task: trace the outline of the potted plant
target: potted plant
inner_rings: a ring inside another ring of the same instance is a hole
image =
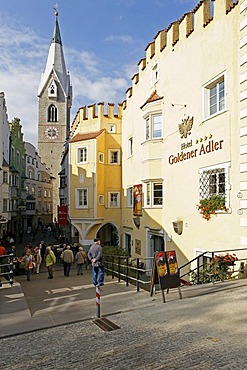
[[[238,259],[236,255],[237,254],[230,254],[228,253],[224,255],[215,255],[214,258],[214,274],[217,279],[217,277],[222,281],[231,277],[232,273],[231,269],[230,271],[229,268],[230,266],[234,266],[235,263]]]
[[[210,197],[203,199],[200,200],[198,205],[197,206],[198,209],[201,213],[203,218],[207,220],[210,220],[212,214],[213,214],[217,213],[215,212],[220,210],[222,211],[226,211],[227,209],[225,205],[225,200],[224,196],[218,195],[211,195]]]
[[[233,266],[238,259],[236,254],[230,254],[228,253],[224,255],[215,255],[213,260],[208,263],[204,264],[199,271],[199,276],[197,269],[191,272],[191,284],[203,284],[208,283],[212,281],[212,275],[214,275],[214,281],[223,281],[231,278],[233,271],[229,267]],[[211,269],[214,267],[214,270]]]

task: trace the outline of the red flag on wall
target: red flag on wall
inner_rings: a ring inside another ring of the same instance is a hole
[[[58,224],[61,225],[66,225],[67,223],[67,205],[61,205],[63,206],[58,206]]]

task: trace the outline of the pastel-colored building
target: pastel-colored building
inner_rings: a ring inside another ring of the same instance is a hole
[[[26,163],[26,178],[25,182],[26,198],[26,208],[27,226],[34,226],[40,224],[48,224],[54,222],[52,217],[53,213],[53,177],[50,170],[42,160],[33,144],[25,141]]]
[[[100,103],[97,105],[79,108],[72,125],[69,147],[69,217],[72,227],[72,238],[77,232],[79,235],[79,242],[85,245],[89,245],[96,236],[100,237],[105,244],[114,245],[118,242],[119,232],[121,225],[121,200],[122,178],[122,158],[121,143],[122,127],[121,123],[122,117],[122,107],[120,104],[114,113],[114,104],[108,104],[106,113],[104,103]]]
[[[145,49],[145,56],[138,64],[139,71],[132,77],[132,85],[127,91],[123,109],[122,132],[123,170],[122,241],[126,248],[130,248],[132,257],[151,257],[158,249],[176,250],[180,266],[205,251],[247,248],[247,1],[218,0],[212,1],[206,0],[200,2],[193,10],[158,33]],[[197,208],[201,201],[212,197],[223,198],[223,208],[206,220]]]
[[[22,127],[21,122],[19,118],[14,118],[10,124],[10,173],[11,195],[11,201],[10,205],[11,213],[11,220],[8,225],[11,232],[14,234],[20,229],[24,230],[26,225],[26,197],[25,184],[24,186],[26,175],[25,151],[24,136],[22,131]]]
[[[10,201],[10,166],[9,162],[10,158],[9,154],[10,140],[10,132],[8,118],[7,109],[7,105],[4,92],[0,92],[0,154],[0,208],[0,239],[7,231],[7,223],[11,220]]]

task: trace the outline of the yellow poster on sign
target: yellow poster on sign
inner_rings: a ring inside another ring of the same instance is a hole
[[[176,257],[175,251],[169,251],[165,252],[167,253],[167,258],[169,269],[170,275],[174,275],[178,273],[178,265]]]
[[[167,269],[167,265],[165,256],[165,252],[157,252],[155,256],[157,268],[158,274],[159,277],[163,277],[168,273]]]

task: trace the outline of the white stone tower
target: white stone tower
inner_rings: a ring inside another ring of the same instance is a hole
[[[59,173],[61,169],[60,165],[65,142],[69,135],[70,129],[70,111],[72,103],[72,87],[70,83],[70,77],[66,69],[60,32],[59,28],[57,6],[55,6],[55,24],[52,38],[49,50],[46,66],[42,74],[38,92],[39,103],[38,114],[38,150],[43,162],[49,167],[54,178],[53,189],[53,219],[57,217],[57,207],[59,204]]]

